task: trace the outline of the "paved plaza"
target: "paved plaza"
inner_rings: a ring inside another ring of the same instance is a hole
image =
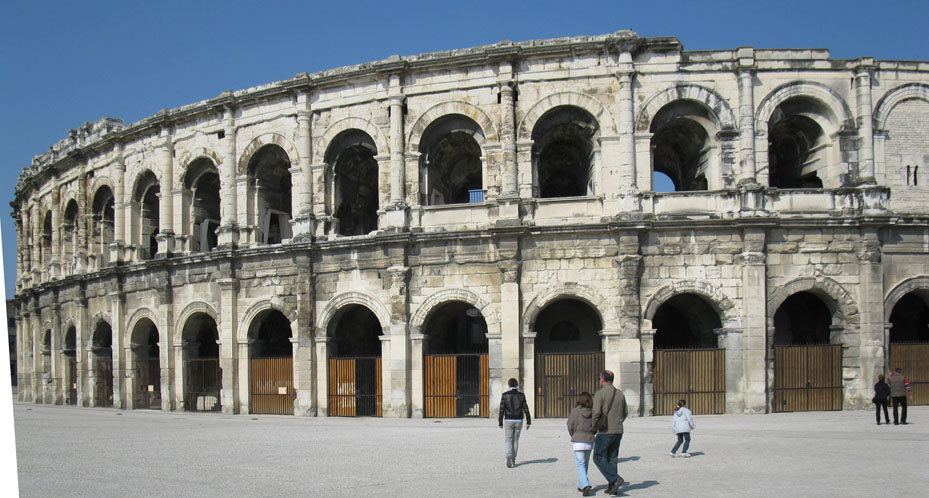
[[[366,496],[389,497],[426,496],[489,496],[576,497],[576,471],[564,419],[538,420],[521,438],[517,468],[506,470],[501,431],[491,419],[363,419],[172,413],[81,408],[13,403],[20,488],[23,497],[101,496]],[[669,417],[629,418],[621,449],[620,473],[626,480],[620,496],[885,496],[924,496],[929,482],[929,407],[911,407],[908,426],[875,426],[872,411],[855,411],[697,417],[690,459],[672,458],[667,454],[674,441]],[[606,496],[604,479],[591,463],[590,477],[597,496]]]

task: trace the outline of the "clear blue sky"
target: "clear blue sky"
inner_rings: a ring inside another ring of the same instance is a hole
[[[236,90],[312,72],[399,55],[407,55],[493,43],[506,39],[516,41],[563,36],[596,35],[629,28],[644,36],[677,36],[686,50],[735,48],[742,45],[763,48],[830,48],[833,58],[929,59],[929,0],[904,0],[895,2],[811,0],[749,1],[489,1],[447,2],[359,1],[250,2],[234,0],[219,2],[177,1],[8,1],[0,6],[0,148],[4,175],[0,176],[2,244],[6,295],[12,297],[15,279],[15,231],[8,206],[18,175],[34,156],[66,136],[68,130],[105,116],[123,119],[128,124],[160,111],[213,97],[226,90]]]

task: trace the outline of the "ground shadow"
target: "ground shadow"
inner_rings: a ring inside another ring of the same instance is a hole
[[[618,491],[617,496],[625,495],[626,492],[649,488],[659,484],[659,481],[650,480],[648,481],[643,481],[639,483],[626,483],[620,487]]]
[[[551,457],[553,458],[540,459],[532,460],[521,462],[514,466],[520,466],[534,464],[553,463],[558,461],[558,458]]]
[[[632,461],[636,461],[640,460],[640,456],[633,456],[629,457],[619,458],[618,461],[620,463]]]
[[[693,452],[689,453],[691,456],[692,457],[696,457],[705,455],[705,453],[703,452]]]

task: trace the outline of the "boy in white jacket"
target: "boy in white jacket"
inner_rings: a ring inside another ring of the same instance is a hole
[[[691,412],[686,406],[686,401],[682,399],[678,402],[678,409],[672,418],[672,428],[677,437],[677,441],[670,453],[670,457],[677,457],[676,452],[683,442],[683,447],[681,456],[687,458],[691,457],[688,451],[691,439],[690,432],[695,428],[695,424]]]

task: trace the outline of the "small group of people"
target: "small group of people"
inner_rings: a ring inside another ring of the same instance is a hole
[[[907,397],[912,401],[912,389],[908,380],[903,374],[899,366],[891,374],[887,382],[885,382],[885,376],[880,374],[874,388],[875,393],[872,401],[875,405],[875,414],[877,425],[881,425],[881,410],[883,410],[885,424],[889,425],[888,405],[892,400],[893,412],[893,425],[907,424]],[[902,406],[902,411],[898,418],[898,407]]]
[[[570,434],[579,476],[577,489],[584,496],[590,496],[592,489],[588,476],[588,468],[591,454],[595,464],[608,483],[606,493],[615,495],[625,481],[618,473],[618,456],[623,433],[623,424],[628,414],[627,403],[622,391],[613,386],[614,375],[612,371],[606,370],[600,374],[598,390],[592,395],[586,391],[579,395],[567,421],[567,427]],[[527,431],[532,423],[525,395],[519,391],[517,379],[509,379],[509,389],[503,393],[498,423],[505,433],[506,467],[514,467],[518,448],[518,441],[524,418]],[[683,443],[681,456],[689,457],[690,432],[696,427],[685,400],[680,400],[671,425],[679,440],[670,451],[673,458]]]

